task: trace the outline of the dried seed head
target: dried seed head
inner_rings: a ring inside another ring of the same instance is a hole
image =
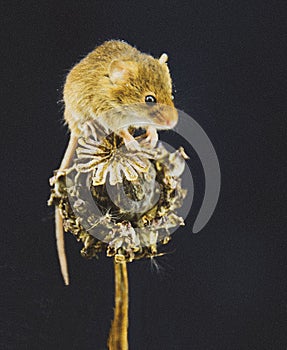
[[[157,248],[170,240],[170,230],[184,224],[183,219],[175,212],[181,206],[187,190],[182,189],[180,176],[184,169],[186,155],[182,148],[170,154],[162,145],[152,150],[144,149],[134,152],[130,152],[122,145],[119,137],[114,134],[99,141],[93,130],[87,136],[80,139],[73,166],[66,176],[55,177],[52,182],[53,187],[49,203],[59,207],[64,220],[65,231],[73,233],[84,245],[81,254],[87,258],[95,257],[102,251],[106,251],[107,256],[114,256],[120,260],[131,261],[145,257],[150,257],[158,255]]]

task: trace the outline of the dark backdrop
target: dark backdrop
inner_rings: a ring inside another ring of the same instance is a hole
[[[167,249],[171,253],[158,259],[159,272],[147,260],[129,264],[130,286],[130,348],[140,350],[150,349],[239,350],[287,350],[286,299],[286,243],[284,218],[286,218],[285,183],[283,172],[286,168],[286,126],[282,123],[286,117],[284,81],[286,76],[284,48],[286,44],[286,7],[283,1],[72,1],[2,1],[1,92],[1,254],[2,316],[1,349],[104,349],[113,312],[113,271],[111,259],[101,256],[99,260],[86,261],[79,254],[81,245],[70,235],[65,235],[72,286],[64,287],[60,276],[54,241],[53,210],[45,205],[49,195],[48,179],[59,164],[68,140],[67,128],[62,125],[61,93],[66,73],[76,62],[104,40],[118,38],[137,46],[140,50],[159,56],[163,51],[169,54],[169,64],[174,81],[176,106],[195,118],[208,134],[218,154],[222,173],[222,189],[217,209],[207,226],[196,236],[190,232],[196,213],[196,201],[185,227],[177,231]],[[195,159],[194,166],[197,202],[202,199],[202,177]]]

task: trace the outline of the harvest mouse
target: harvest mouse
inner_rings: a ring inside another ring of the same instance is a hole
[[[173,128],[177,124],[178,115],[173,103],[171,77],[166,63],[168,58],[166,54],[162,54],[160,58],[156,59],[149,55],[142,53],[125,42],[116,40],[110,40],[100,45],[74,66],[67,76],[64,88],[63,97],[65,107],[64,116],[71,133],[69,144],[57,174],[65,174],[65,169],[69,168],[72,157],[77,146],[78,138],[82,135],[84,123],[95,120],[101,125],[122,137],[125,145],[129,149],[137,149],[141,147],[129,131],[129,126],[142,127],[146,130],[145,146],[153,148],[158,141],[157,130]],[[68,272],[64,246],[64,235],[62,218],[59,209],[56,207],[56,230],[57,246],[61,269],[65,284],[69,284]],[[131,106],[130,110],[124,106]]]

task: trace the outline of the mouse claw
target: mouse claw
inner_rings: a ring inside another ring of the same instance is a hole
[[[139,144],[135,139],[129,132],[127,129],[122,129],[118,131],[118,135],[122,137],[125,145],[127,149],[127,150],[132,151],[139,151],[141,150],[141,146]]]
[[[156,128],[149,126],[147,129],[146,134],[146,138],[143,140],[142,145],[149,148],[155,148],[156,145],[158,141],[158,134]]]

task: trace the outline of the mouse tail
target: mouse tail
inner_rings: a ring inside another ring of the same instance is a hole
[[[61,271],[62,275],[65,285],[69,285],[69,279],[68,268],[65,250],[64,235],[63,223],[63,219],[61,215],[60,210],[57,206],[55,212],[55,221],[56,241],[58,256]]]

